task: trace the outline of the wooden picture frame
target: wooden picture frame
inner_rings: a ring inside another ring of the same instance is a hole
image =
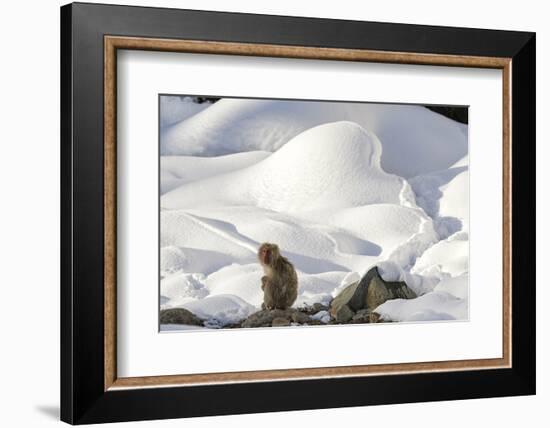
[[[531,394],[535,393],[535,37],[532,33],[256,15],[74,3],[61,8],[61,190],[62,194],[61,219],[61,419],[74,424],[290,410]],[[471,67],[501,69],[503,74],[503,291],[503,358],[378,365],[276,370],[125,378],[116,375],[116,51],[120,49],[256,56]]]

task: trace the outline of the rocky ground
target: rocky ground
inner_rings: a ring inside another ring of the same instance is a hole
[[[268,310],[260,310],[239,322],[224,326],[224,328],[245,328],[320,325],[335,324],[355,324],[385,322],[393,321],[382,317],[374,311],[379,306],[388,300],[397,299],[412,299],[418,296],[403,282],[393,282],[385,281],[380,275],[376,266],[365,274],[361,280],[347,286],[326,306],[319,303],[309,306],[295,308]],[[201,319],[190,311],[182,308],[163,309],[160,314],[160,324],[174,324],[198,326],[203,326],[205,321]]]

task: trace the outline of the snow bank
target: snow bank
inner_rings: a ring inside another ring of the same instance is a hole
[[[177,123],[187,119],[197,113],[204,110],[212,104],[207,102],[201,104],[194,102],[193,97],[169,96],[160,96],[160,123],[161,129],[165,129],[166,127]]]
[[[425,210],[425,212],[433,218],[437,229],[442,238],[447,237],[460,230],[469,230],[469,176],[468,167],[464,164],[468,159],[463,159],[458,162],[459,166],[454,166],[448,169],[412,178],[409,182],[416,195],[416,203]]]
[[[469,257],[469,242],[466,234],[460,232],[447,239],[440,241],[428,248],[416,262],[410,272],[428,276],[437,276],[441,278],[447,275],[456,276],[466,273],[469,269],[468,263]]]
[[[439,291],[446,292],[460,299],[467,299],[469,295],[469,277],[468,273],[464,273],[459,276],[455,277],[451,277],[444,279],[438,283],[434,290]]]
[[[454,320],[464,320],[468,319],[468,308],[467,299],[462,299],[443,291],[435,291],[413,299],[401,299],[389,300],[384,303],[374,310],[379,313],[383,319],[394,321],[431,321]]]
[[[199,263],[201,257],[194,257],[188,250],[186,254],[183,248],[189,248],[196,252],[204,249],[210,253],[202,255],[202,259],[207,259],[211,263],[224,265],[233,262],[255,261],[256,243],[238,233],[233,225],[225,222],[201,217],[178,210],[179,211],[161,211],[160,244],[161,248],[173,246],[179,247],[184,257],[176,259],[180,265],[187,264]],[[162,261],[161,264],[165,269],[169,268]]]
[[[253,305],[256,309],[260,309],[263,301],[263,292],[260,286],[261,282],[261,278],[264,274],[258,263],[244,265],[232,264],[223,268],[208,276],[206,282],[206,286],[210,291],[211,295],[237,295],[249,304]]]
[[[328,122],[349,121],[356,123],[378,136],[384,147],[381,163],[384,170],[407,178],[430,172],[448,168],[467,154],[467,127],[420,106],[354,103],[236,99],[222,99],[203,111],[164,130],[161,134],[161,154],[166,155],[183,155],[216,156],[240,152],[261,150],[275,152],[303,131]]]
[[[272,153],[268,152],[254,151],[222,156],[205,158],[193,156],[161,156],[161,195],[188,182],[210,177],[232,171],[241,169],[258,162],[264,159]]]
[[[205,298],[209,293],[204,284],[205,276],[200,273],[191,274],[180,272],[179,273],[166,277],[161,280],[161,297],[164,301],[161,308],[180,307],[185,303],[197,299]]]
[[[309,274],[356,271],[362,273],[378,262],[387,259],[397,252],[403,256],[395,259],[410,261],[421,255],[425,248],[434,243],[437,237],[433,229],[425,228],[425,222],[429,221],[419,210],[391,205],[374,205],[358,209],[355,215],[348,209],[316,220],[303,218],[253,207],[208,207],[186,211],[182,210],[166,211],[161,212],[161,271],[169,273],[181,269],[192,272],[212,273],[227,265],[236,264],[243,265],[254,264],[258,266],[256,255],[257,249],[262,242],[276,242],[301,273]],[[419,245],[410,245],[412,241]]]
[[[261,162],[244,169],[189,183],[163,195],[161,199],[161,207],[168,209],[188,208],[204,205],[254,205],[277,211],[291,212],[324,210],[378,203],[401,204],[403,196],[408,203],[414,204],[411,193],[402,192],[404,187],[410,188],[402,178],[384,172],[380,167],[381,146],[376,136],[352,122],[337,122],[322,125],[303,132],[278,151]]]
[[[391,260],[398,265],[405,267],[414,264],[415,260],[429,247],[438,241],[438,236],[433,227],[432,221],[422,210],[394,205],[382,204],[384,205],[373,205],[343,210],[337,213],[329,221],[342,227],[360,237],[368,239],[382,248],[379,260]],[[362,274],[366,273],[371,266],[362,269]]]
[[[212,328],[218,328],[228,324],[240,321],[255,312],[258,309],[249,304],[239,297],[235,295],[217,295],[183,304],[182,307],[192,312],[205,321],[205,326]]]

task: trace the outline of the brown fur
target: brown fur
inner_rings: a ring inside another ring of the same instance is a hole
[[[258,257],[265,274],[262,278],[262,283],[261,287],[264,292],[264,302],[262,306],[263,309],[285,309],[291,307],[297,298],[298,284],[297,274],[291,262],[280,254],[278,246],[270,243],[263,243],[258,250]]]

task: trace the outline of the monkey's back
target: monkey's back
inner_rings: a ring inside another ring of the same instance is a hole
[[[271,292],[274,305],[279,308],[286,308],[292,306],[297,297],[298,291],[298,280],[296,272],[292,264],[286,258],[281,256],[278,260],[275,269],[273,269],[274,273],[273,278],[272,276],[273,286]]]

